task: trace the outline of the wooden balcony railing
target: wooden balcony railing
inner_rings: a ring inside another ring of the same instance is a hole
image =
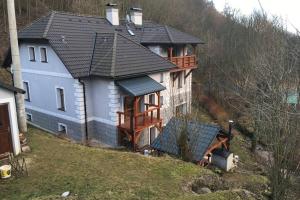
[[[160,108],[158,107],[153,107],[149,108],[146,104],[146,111],[137,113],[134,116],[133,112],[126,112],[128,113],[121,112],[117,112],[118,116],[118,127],[124,129],[126,129],[132,131],[140,131],[144,129],[145,128],[158,123],[161,121],[160,116]]]
[[[173,57],[169,57],[170,61],[176,65],[181,68],[187,68],[196,67],[197,63],[195,54],[190,56],[185,56]]]

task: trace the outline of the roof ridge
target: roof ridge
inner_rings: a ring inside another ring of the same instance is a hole
[[[49,19],[43,34],[43,38],[46,38],[48,34],[48,32],[50,28],[50,27],[52,24],[53,19],[55,14],[56,14],[56,11],[52,11]]]
[[[117,40],[118,33],[116,32],[114,32],[114,41],[112,49],[112,59],[111,72],[111,76],[114,77],[115,73],[116,56],[116,52]]]
[[[175,64],[159,55],[151,51],[151,50],[144,46],[139,43],[136,43],[138,42],[132,40],[129,38],[125,36],[120,33],[116,33],[119,35],[128,40],[141,47],[148,51],[150,53],[160,58],[161,59],[162,59],[168,62],[176,67],[177,67]]]
[[[171,42],[172,44],[174,42],[173,38],[170,33],[167,25],[164,26],[164,27]]]
[[[53,11],[55,10],[51,11],[54,12],[58,14],[67,15],[71,16],[84,17],[95,18],[106,19],[104,16],[92,15],[85,14],[75,13],[63,11]]]
[[[96,43],[97,39],[97,32],[95,32],[95,35],[93,47],[91,58],[90,65],[88,73],[88,76],[92,75],[91,74],[93,60],[95,52]]]

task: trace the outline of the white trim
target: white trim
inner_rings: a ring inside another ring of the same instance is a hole
[[[35,48],[37,47],[29,45],[27,47],[28,51],[27,49],[28,53],[28,60],[31,62],[36,62],[37,60],[36,56],[36,52]],[[34,50],[34,60],[31,60],[30,55],[30,48],[33,48]]]
[[[62,112],[66,112],[67,111],[66,100],[65,95],[66,97],[65,92],[65,88],[60,86],[55,86],[56,101],[56,105],[57,109],[58,110]],[[58,92],[57,94],[58,89],[64,90],[63,91],[63,96],[64,100],[63,98],[64,102],[64,110],[59,109],[58,100]]]
[[[67,132],[68,128],[67,125],[63,123],[58,123],[58,133],[61,133],[61,129],[60,131],[61,126],[63,126],[65,130],[65,134],[68,135],[68,130]]]
[[[10,123],[11,130],[11,134],[13,150],[14,154],[17,155],[20,153],[21,153],[21,147],[19,137],[19,130],[17,121],[17,117],[15,101],[14,94],[13,97],[9,98],[1,99],[0,97],[0,104],[8,104],[8,108]]]
[[[53,112],[46,110],[33,106],[26,105],[26,108],[39,112],[45,114],[49,115],[63,119],[77,123],[81,123],[80,124],[84,123],[85,120],[83,119],[79,119],[64,115]],[[89,117],[87,121],[89,122],[91,121],[95,121],[104,123],[115,126],[117,125],[117,123],[109,120],[97,117]]]
[[[26,112],[26,121],[28,122],[32,122],[33,120],[33,115],[30,113]],[[29,120],[31,121],[27,120],[27,116],[30,116],[31,120]]]
[[[88,121],[87,119],[88,122],[93,121],[95,121],[108,124],[114,126],[118,125],[117,124],[117,122],[114,122],[103,118],[97,117],[88,117]]]
[[[69,78],[73,79],[73,78],[70,74],[64,73],[57,73],[53,72],[43,71],[28,69],[22,69],[22,72],[25,73],[35,74],[47,76],[51,76],[65,78]]]
[[[48,63],[48,51],[46,46],[39,46],[39,50],[40,60],[41,63]],[[46,61],[44,61],[46,62],[42,61],[42,54],[41,49],[44,48],[45,50]]]
[[[65,115],[61,114],[46,110],[33,106],[26,105],[26,108],[39,112],[43,113],[44,114],[50,115],[52,116],[61,118],[67,120],[77,123],[84,123],[84,120],[82,120],[75,118]]]
[[[30,102],[31,102],[31,94],[30,96],[31,92],[29,81],[25,80],[23,80],[23,87],[26,92],[26,94],[24,94],[24,99],[25,101]],[[24,83],[27,83],[28,88],[24,88]],[[25,98],[26,96],[27,95],[28,95],[28,99]],[[28,90],[28,91],[25,90],[29,89]]]

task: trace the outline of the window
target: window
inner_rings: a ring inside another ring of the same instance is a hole
[[[62,134],[67,134],[67,126],[65,124],[59,123],[58,124],[58,132]]]
[[[57,104],[58,110],[65,111],[65,102],[64,89],[60,88],[55,89],[57,90],[57,95],[56,93],[57,97]]]
[[[187,114],[187,104],[185,103],[183,104],[182,104],[178,106],[176,106],[176,115],[183,115]]]
[[[160,73],[160,83],[163,83],[164,81],[164,73]]]
[[[35,56],[35,48],[33,47],[29,47],[29,60],[33,62],[35,62],[36,61]]]
[[[32,114],[26,113],[26,118],[28,122],[32,122]]]
[[[149,104],[153,104],[154,106],[155,102],[155,94],[150,94],[149,97]]]
[[[30,98],[29,83],[27,82],[23,82],[23,86],[25,91],[24,98],[26,101],[30,102]]]
[[[45,63],[49,62],[47,60],[47,51],[45,47],[41,47],[40,50],[41,62]]]
[[[163,96],[160,96],[160,105],[163,106],[164,104],[164,100]]]
[[[182,88],[182,73],[180,72],[178,76],[178,89],[181,88]]]

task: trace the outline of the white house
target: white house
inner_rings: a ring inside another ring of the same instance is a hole
[[[195,49],[198,44],[203,43],[199,39],[168,26],[158,24],[142,19],[142,9],[132,8],[130,14],[130,20],[120,20],[117,6],[108,4],[105,18],[94,16],[85,16],[59,12],[52,12],[34,22],[19,33],[21,63],[25,89],[27,93],[26,98],[26,110],[30,123],[56,134],[61,134],[82,142],[94,140],[98,141],[104,145],[115,147],[130,142],[134,148],[143,146],[151,143],[171,117],[177,113],[190,111],[191,105],[191,96],[192,70],[197,68]],[[9,68],[11,61],[9,53],[3,65]]]
[[[16,109],[15,98],[15,93],[22,93],[26,92],[22,90],[6,84],[0,81],[0,156],[6,153],[13,153],[16,155],[20,153],[21,149],[19,137],[19,133]]]

